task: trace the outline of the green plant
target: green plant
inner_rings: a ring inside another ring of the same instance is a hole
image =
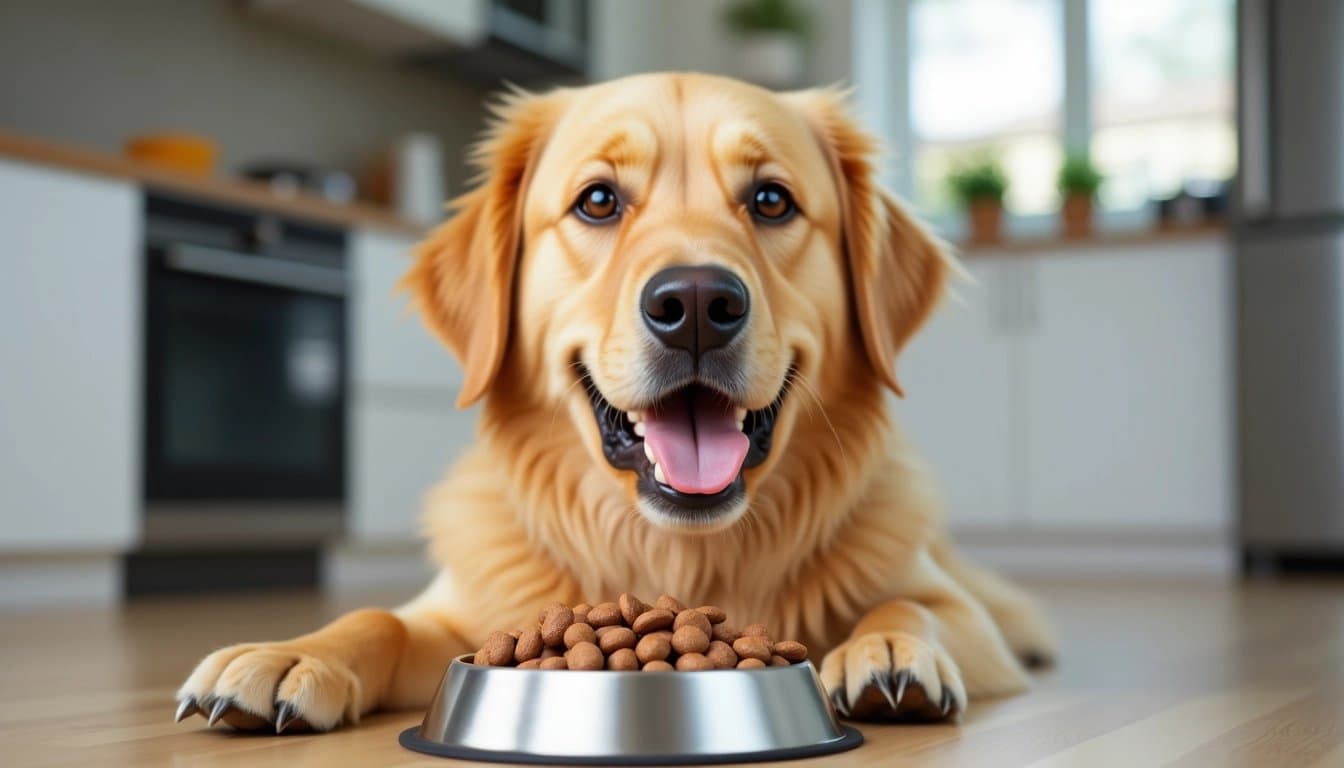
[[[1103,176],[1091,161],[1087,154],[1080,153],[1069,155],[1060,168],[1057,177],[1057,186],[1062,196],[1078,195],[1090,198],[1094,197],[1104,180]]]
[[[742,0],[726,8],[724,14],[724,22],[731,30],[740,35],[746,35],[762,32],[786,32],[800,37],[805,35],[809,25],[808,14],[791,0]]]
[[[963,161],[953,167],[947,179],[949,189],[954,199],[965,208],[974,203],[984,201],[1002,202],[1009,185],[1008,178],[996,158],[989,155],[980,155]]]

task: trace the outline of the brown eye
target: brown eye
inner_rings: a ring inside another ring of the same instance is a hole
[[[614,190],[610,186],[599,183],[590,185],[584,189],[576,202],[574,209],[580,218],[590,223],[606,223],[616,218],[619,212],[619,204]]]
[[[796,210],[796,206],[789,192],[780,184],[771,182],[758,187],[754,193],[752,207],[754,216],[759,220],[774,223],[782,222],[791,216]]]

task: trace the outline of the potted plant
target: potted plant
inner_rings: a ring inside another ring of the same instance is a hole
[[[1063,199],[1061,214],[1062,233],[1065,238],[1081,238],[1089,236],[1092,231],[1093,200],[1104,179],[1086,154],[1079,153],[1068,156],[1058,172],[1057,186]]]
[[[983,156],[965,162],[954,168],[948,178],[950,191],[959,204],[967,211],[969,227],[969,241],[974,244],[993,244],[1001,239],[1003,200],[1008,187],[1008,179],[996,159],[989,156]]]
[[[742,70],[745,78],[764,86],[776,89],[794,87],[800,84],[803,78],[804,46],[809,20],[806,13],[792,0],[741,0],[725,8],[724,23],[740,40],[739,54],[742,58]]]

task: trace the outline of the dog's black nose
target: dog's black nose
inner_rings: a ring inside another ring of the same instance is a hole
[[[641,306],[644,322],[657,339],[669,347],[687,350],[696,359],[709,350],[728,345],[746,325],[749,308],[749,294],[743,281],[726,268],[705,265],[669,267],[655,274],[647,283],[642,291]]]

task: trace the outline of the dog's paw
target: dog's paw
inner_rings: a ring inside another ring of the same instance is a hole
[[[359,679],[342,660],[305,649],[296,643],[260,643],[234,645],[215,651],[200,662],[179,690],[176,719],[180,721],[193,714],[203,715],[211,726],[221,721],[239,730],[273,730],[277,732],[309,730],[327,731],[344,722],[357,722],[362,689]]]
[[[856,719],[927,722],[958,718],[967,707],[967,697],[960,673],[954,661],[939,647],[905,632],[867,633],[846,641],[823,658],[820,676],[839,714]]]

